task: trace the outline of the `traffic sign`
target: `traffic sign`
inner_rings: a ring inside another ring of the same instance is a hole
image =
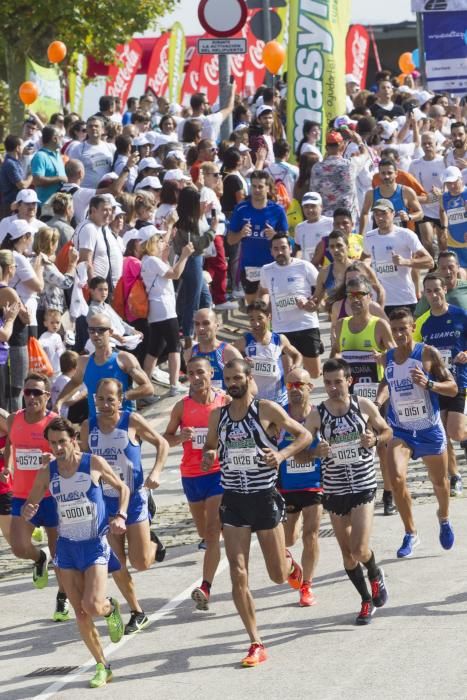
[[[245,24],[248,16],[248,9],[245,0],[201,0],[198,9],[198,17],[201,24],[207,33],[211,34],[216,37],[224,38],[233,36],[241,30]]]
[[[197,50],[200,55],[209,55],[242,54],[246,54],[247,50],[247,42],[245,38],[219,38],[215,39],[201,38],[197,42]]]

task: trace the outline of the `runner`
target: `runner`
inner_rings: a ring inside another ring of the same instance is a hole
[[[275,333],[270,330],[271,316],[267,304],[263,301],[257,300],[247,307],[247,311],[251,332],[245,334],[233,344],[252,365],[252,374],[258,389],[256,397],[260,399],[268,399],[276,402],[283,406],[287,404],[287,395],[284,378],[285,373],[302,364],[302,356],[291,344],[287,337],[283,334]]]
[[[109,546],[105,534],[109,527],[101,482],[112,487],[119,495],[119,509],[110,523],[110,531],[119,536],[125,532],[126,512],[129,496],[129,489],[114,473],[106,461],[101,458],[80,452],[74,427],[67,419],[56,417],[45,428],[44,437],[50,444],[55,459],[38,472],[34,485],[22,509],[23,518],[29,523],[36,516],[47,493],[51,492],[58,511],[59,531],[55,561],[67,594],[75,612],[79,632],[88,649],[96,661],[96,673],[90,681],[91,688],[102,687],[112,679],[112,672],[105,658],[99,635],[92,618],[98,616],[104,616],[112,643],[117,643],[123,635],[123,625],[117,599],[106,596],[108,570],[120,566]]]
[[[306,607],[314,605],[316,600],[312,590],[312,580],[319,558],[319,530],[322,514],[322,493],[320,460],[313,459],[306,463],[300,463],[290,458],[281,463],[279,470],[278,488],[285,501],[287,516],[284,526],[286,547],[291,547],[296,543],[300,535],[300,526],[302,525],[302,538],[303,546],[301,559],[303,578],[299,593],[299,606]],[[303,425],[311,411],[310,398],[313,387],[309,374],[303,369],[295,368],[287,376],[287,388],[288,404],[285,409],[292,419]],[[281,430],[280,447],[286,447],[295,438],[289,433]]]
[[[136,633],[148,624],[148,619],[141,607],[136,596],[134,581],[128,570],[125,549],[126,539],[129,562],[138,571],[145,571],[156,561],[164,561],[165,548],[150,528],[150,517],[148,511],[148,489],[158,488],[160,484],[160,475],[168,455],[168,444],[149,424],[140,414],[122,410],[123,390],[122,384],[116,379],[109,378],[100,380],[97,386],[95,398],[98,415],[83,422],[80,432],[80,441],[82,450],[105,459],[119,479],[125,483],[130,491],[126,532],[119,534],[111,533],[108,537],[110,546],[118,557],[121,568],[113,574],[118,587],[130,607],[131,617],[125,628],[125,635]],[[156,448],[156,460],[153,468],[145,481],[141,460],[141,444],[144,440]],[[103,493],[109,519],[114,518],[119,509],[118,492],[110,485],[104,485]]]
[[[367,398],[350,395],[349,390],[352,381],[350,365],[342,359],[336,358],[325,362],[323,366],[324,385],[328,398],[317,407],[318,411],[311,411],[305,423],[307,429],[320,438],[318,445],[297,456],[296,461],[309,461],[310,457],[320,457],[323,470],[323,507],[329,512],[332,526],[342,554],[346,573],[361,596],[361,609],[356,619],[356,625],[369,625],[376,608],[384,606],[388,599],[383,570],[376,565],[374,551],[369,547],[373,519],[376,488],[376,476],[374,466],[374,448],[380,440],[386,443],[391,437],[391,430],[372,403]],[[367,569],[371,587],[371,594],[368,589],[361,564]]]
[[[183,489],[199,535],[205,543],[205,552],[203,562],[202,583],[193,590],[191,596],[198,610],[208,610],[212,584],[220,559],[220,534],[221,530],[219,511],[223,490],[220,484],[220,466],[217,458],[209,474],[202,469],[203,448],[207,433],[209,417],[213,410],[230,403],[230,399],[224,393],[213,388],[212,378],[213,370],[208,357],[202,356],[194,356],[187,362],[187,375],[190,386],[189,396],[183,398],[174,406],[164,436],[171,447],[183,445],[183,454],[180,467]]]
[[[226,364],[224,370],[224,381],[232,400],[232,404],[214,410],[210,415],[208,433],[204,447],[203,468],[207,471],[214,467],[218,448],[221,467],[221,481],[224,491],[220,511],[226,554],[229,561],[234,601],[251,641],[250,649],[241,664],[249,668],[267,660],[267,654],[258,632],[254,604],[248,585],[248,570],[251,535],[256,531],[270,579],[278,584],[287,580],[292,588],[299,589],[302,581],[302,570],[286,549],[282,523],[285,515],[285,503],[275,488],[279,464],[304,449],[311,441],[310,434],[273,402],[253,399],[251,367],[245,360],[234,359]],[[296,439],[290,445],[278,451],[276,435],[282,427]]]
[[[412,340],[415,324],[411,311],[407,307],[392,311],[389,318],[396,348],[388,351],[382,359],[385,375],[378,390],[377,403],[383,404],[388,392],[390,401],[387,418],[389,424],[393,430],[393,438],[388,444],[388,467],[396,504],[405,528],[405,533],[402,544],[396,553],[399,558],[410,557],[420,541],[413,519],[411,497],[407,484],[408,460],[421,458],[425,464],[438,502],[438,515],[440,526],[439,542],[444,549],[451,549],[454,543],[454,535],[449,519],[449,483],[447,477],[447,463],[446,436],[440,415],[438,394],[452,398],[459,392],[456,383],[450,372],[446,369],[439,353],[435,348]]]

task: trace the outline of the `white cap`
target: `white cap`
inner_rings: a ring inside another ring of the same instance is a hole
[[[462,180],[463,178],[461,170],[455,166],[450,166],[445,168],[441,174],[440,178],[442,183],[444,184],[448,182],[455,182],[460,179]]]
[[[271,106],[265,105],[263,104],[259,106],[256,111],[256,117],[258,118],[264,113],[268,111],[272,113],[273,109]]]
[[[119,204],[115,198],[111,193],[105,193],[101,195],[107,202],[109,202],[113,208],[115,208],[119,206]]]
[[[391,121],[389,122],[384,120],[377,123],[381,130],[381,134],[384,140],[389,140],[394,134],[398,130],[398,125],[396,121]]]
[[[433,95],[429,92],[425,90],[423,90],[414,93],[415,98],[416,98],[421,106],[422,106],[427,102],[433,99]]]
[[[161,189],[162,187],[161,183],[158,177],[154,176],[150,176],[143,178],[135,187],[135,191],[149,187],[155,189]]]
[[[171,103],[169,106],[168,110],[168,114],[172,116],[172,115],[176,115],[181,114],[182,110],[182,106],[176,103]]]
[[[397,90],[399,93],[408,94],[412,95],[414,91],[411,89],[406,85],[400,85],[397,89]]]
[[[125,214],[124,210],[121,207],[117,202],[117,205],[118,206],[114,207],[112,216],[115,218],[120,215]]]
[[[354,83],[358,85],[359,85],[359,82],[352,73],[350,73],[345,75],[345,84]]]
[[[12,239],[17,239],[27,234],[33,234],[34,232],[32,226],[28,222],[23,219],[16,219],[8,225],[8,227],[5,233],[10,235]]]
[[[29,203],[39,203],[39,200],[37,194],[34,190],[30,189],[23,189],[18,192],[16,197],[15,202],[19,202],[31,204]]]
[[[125,232],[125,233],[122,237],[122,239],[123,245],[125,249],[130,241],[135,239],[139,240],[139,232],[137,229],[133,228]]]
[[[189,181],[192,179],[187,175],[185,175],[181,169],[173,169],[167,171],[164,177],[164,181]]]
[[[234,131],[241,131],[247,129],[249,129],[249,124],[245,122],[241,122],[235,127]]]
[[[148,138],[146,134],[142,134],[135,137],[134,138],[132,142],[132,145],[138,147],[152,144],[152,141]]]
[[[146,157],[148,158],[144,158],[139,162],[138,167],[138,171],[141,172],[144,168],[162,169],[162,167],[160,163],[155,158],[151,157]]]
[[[333,125],[335,129],[341,128],[342,126],[346,126],[355,125],[358,123],[356,120],[352,120],[348,115],[343,115],[335,118]]]
[[[173,157],[184,162],[186,162],[185,156],[183,152],[183,151],[176,149],[178,150],[172,150],[168,152],[166,157]]]
[[[316,192],[310,192],[312,191],[305,193],[303,197],[301,203],[303,207],[303,205],[312,204],[317,204],[321,205],[322,203],[322,198],[320,194]]]
[[[247,152],[251,151],[251,149],[243,143],[240,143],[238,147],[238,151],[241,153]]]
[[[137,238],[142,242],[147,242],[151,238],[156,235],[162,236],[166,234],[166,231],[159,230],[153,225],[146,225],[138,230],[138,234]]]

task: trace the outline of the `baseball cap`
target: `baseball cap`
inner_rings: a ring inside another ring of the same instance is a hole
[[[176,149],[172,150],[171,150],[167,153],[167,157],[173,157],[184,162],[186,161],[183,151]]]
[[[29,203],[39,203],[39,200],[37,194],[34,190],[30,189],[23,189],[18,192],[16,197],[15,202],[19,203],[19,202],[31,204]]]
[[[114,196],[110,193],[105,193],[101,195],[107,202],[111,204],[112,208],[115,208],[119,206],[119,205],[117,201]]]
[[[166,231],[159,230],[153,225],[146,225],[138,230],[138,234],[137,238],[142,242],[146,242],[154,236],[159,235],[161,236],[166,234]]]
[[[112,215],[114,219],[115,218],[123,214],[125,214],[124,210],[122,208],[118,203],[116,207],[114,207]]]
[[[17,239],[27,234],[33,234],[33,229],[30,224],[26,221],[22,219],[16,219],[8,225],[7,234],[9,234],[12,239]]]
[[[139,162],[138,166],[138,170],[140,173],[143,169],[147,168],[158,169],[162,169],[162,167],[160,163],[153,157],[146,157],[148,158],[144,158]]]
[[[247,144],[242,143],[240,143],[238,147],[238,151],[241,153],[248,152],[252,150],[246,145]]]
[[[333,125],[335,129],[338,129],[344,126],[349,126],[357,124],[357,120],[353,120],[347,115],[343,115],[335,118]]]
[[[256,117],[259,118],[263,113],[268,112],[272,112],[273,111],[271,106],[265,105],[263,104],[259,106],[256,111]]]
[[[122,239],[123,245],[125,249],[130,241],[135,239],[139,240],[139,230],[133,228],[126,231],[124,235],[123,233]]]
[[[421,106],[422,106],[427,102],[433,99],[433,95],[429,92],[425,90],[420,91],[416,92],[414,94],[420,105]]]
[[[373,210],[381,210],[383,211],[388,210],[395,211],[393,204],[390,200],[384,198],[380,198],[373,204],[372,209]]]
[[[458,167],[454,166],[450,166],[445,168],[441,174],[440,178],[443,184],[450,182],[455,182],[459,179],[463,179],[462,172]]]
[[[345,84],[354,83],[358,85],[359,85],[359,82],[352,73],[350,73],[345,75]]]
[[[132,145],[138,147],[146,145],[150,145],[152,142],[144,133],[133,138]]]
[[[398,124],[395,120],[390,122],[383,120],[377,123],[381,130],[381,135],[384,140],[390,140],[398,128]]]
[[[303,205],[312,204],[322,204],[322,198],[320,194],[316,192],[311,192],[311,191],[304,194],[301,204]]]
[[[335,131],[331,131],[327,133],[326,138],[326,144],[330,145],[334,145],[339,144],[343,142],[343,137],[339,132]]]
[[[189,181],[192,179],[187,175],[185,175],[181,169],[173,169],[167,171],[164,178],[164,181],[180,181],[184,180]]]
[[[135,187],[135,191],[142,189],[146,187],[150,187],[154,189],[161,189],[162,187],[161,183],[158,177],[154,176],[150,176],[143,178]]]
[[[234,131],[239,131],[248,130],[249,128],[249,124],[245,122],[240,122],[234,129]]]

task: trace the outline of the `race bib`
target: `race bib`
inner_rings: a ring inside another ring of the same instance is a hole
[[[84,498],[70,502],[59,502],[58,505],[60,520],[62,523],[71,524],[77,524],[91,521],[93,518],[93,513],[91,505]]]
[[[410,401],[399,402],[397,406],[397,412],[399,419],[402,424],[409,424],[417,420],[425,418],[427,414],[426,406],[424,400],[414,400]]]
[[[194,428],[194,433],[192,439],[192,448],[195,450],[202,450],[203,447],[206,441],[208,430],[207,428]]]
[[[256,460],[257,456],[257,452],[256,448],[234,449],[228,448],[228,461],[230,469],[239,470],[243,470],[258,469],[258,465]]]
[[[246,279],[251,282],[258,282],[260,281],[260,277],[261,269],[260,267],[245,267],[245,269]]]
[[[109,484],[102,482],[103,492],[105,496],[112,497],[118,497],[119,493],[114,487]],[[109,463],[115,476],[122,481],[124,481],[124,477],[123,472],[121,468],[117,463],[113,463],[106,457],[108,463]]]
[[[452,354],[451,349],[447,348],[441,348],[443,349],[438,348],[438,350],[445,365],[447,369],[452,370],[452,364],[453,366],[452,358]]]
[[[30,448],[28,449],[16,449],[16,464],[18,469],[28,471],[38,470],[42,468],[42,450],[35,448]]]
[[[315,463],[298,463],[292,458],[286,460],[286,470],[288,474],[313,473],[316,469]]]
[[[389,277],[393,277],[397,275],[397,266],[391,261],[387,261],[383,262],[375,262],[375,270],[378,275],[388,278]]]
[[[367,398],[373,402],[376,400],[377,392],[379,385],[377,383],[367,382],[359,382],[354,385],[353,392],[356,395],[362,397]]]
[[[296,299],[295,295],[286,294],[288,295],[279,295],[275,296],[275,305],[278,310],[285,310],[291,308],[296,308]]]
[[[360,455],[360,448],[361,446],[359,441],[353,441],[349,442],[345,442],[338,444],[331,444],[331,456],[335,465],[349,466],[353,463],[359,461]]]
[[[272,376],[276,375],[277,371],[277,366],[274,360],[269,360],[255,359],[253,366],[253,374],[259,376]]]

